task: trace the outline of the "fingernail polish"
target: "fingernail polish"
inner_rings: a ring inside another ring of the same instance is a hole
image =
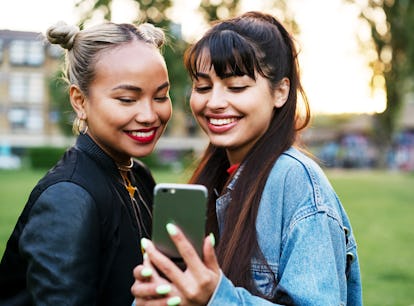
[[[169,222],[166,226],[167,231],[169,234],[169,235],[173,236],[177,234],[178,233],[177,228],[174,224],[170,223]]]
[[[181,298],[179,296],[175,296],[170,298],[167,300],[167,305],[170,306],[176,306],[180,304],[181,302]]]
[[[148,245],[149,240],[146,238],[142,238],[140,242],[141,242],[141,247],[144,251]]]
[[[162,295],[168,294],[171,290],[171,286],[168,284],[161,284],[163,285],[159,285],[156,289],[156,293]]]
[[[143,260],[148,260],[148,255],[145,251],[145,253],[143,253]]]
[[[210,233],[209,236],[210,242],[213,247],[215,246],[215,237],[213,233]]]
[[[141,276],[145,277],[149,277],[152,276],[153,271],[152,270],[151,268],[146,267],[142,269],[141,272]]]

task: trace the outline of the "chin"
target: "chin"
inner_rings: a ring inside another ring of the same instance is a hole
[[[132,152],[131,156],[138,158],[145,157],[153,153],[154,147],[150,147],[152,148],[146,148],[145,150],[141,150]]]
[[[211,140],[210,139],[210,143],[217,147],[224,148],[228,148],[232,147],[232,143],[228,143],[230,142],[215,140],[217,141]]]

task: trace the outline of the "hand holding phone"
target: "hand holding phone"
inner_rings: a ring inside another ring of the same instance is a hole
[[[184,233],[193,245],[199,256],[202,257],[202,247],[205,234],[205,226],[207,202],[207,190],[205,186],[194,184],[182,184],[162,183],[156,185],[154,191],[153,224],[152,240],[157,248],[163,253],[174,261],[180,261],[181,256],[169,236],[166,229],[166,224],[172,223],[178,226]]]

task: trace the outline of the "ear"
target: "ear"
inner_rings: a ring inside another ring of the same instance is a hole
[[[290,90],[290,81],[289,79],[285,77],[279,83],[277,87],[274,91],[275,101],[274,105],[277,109],[278,108],[282,107],[286,102],[288,98]]]
[[[78,118],[82,119],[86,119],[85,104],[86,99],[85,96],[78,86],[72,84],[69,89],[70,101],[73,108],[76,113]]]

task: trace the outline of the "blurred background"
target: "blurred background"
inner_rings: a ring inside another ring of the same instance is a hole
[[[325,169],[349,214],[359,243],[364,287],[364,301],[366,305],[414,305],[414,263],[414,226],[414,58],[414,1],[408,0],[261,0],[26,0],[0,0],[0,255],[3,250],[18,215],[35,183],[74,141],[71,131],[73,115],[65,88],[60,78],[64,51],[60,47],[48,44],[44,37],[46,29],[59,20],[84,27],[107,20],[118,22],[135,22],[148,21],[164,28],[168,34],[170,41],[163,51],[169,68],[174,115],[154,154],[143,160],[152,168],[158,181],[184,182],[188,177],[193,163],[208,142],[191,116],[188,103],[191,85],[182,63],[183,51],[207,29],[211,21],[229,17],[250,10],[260,10],[273,14],[287,26],[296,39],[303,83],[310,102],[313,115],[311,126],[303,133],[301,141]]]

